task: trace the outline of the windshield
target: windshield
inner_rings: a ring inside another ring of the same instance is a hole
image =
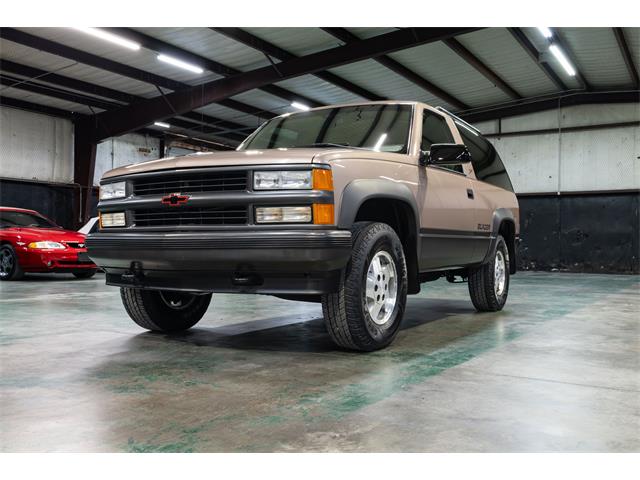
[[[253,135],[246,140],[241,149],[301,148],[306,147],[346,147],[406,154],[412,114],[412,105],[380,104],[329,108],[292,114],[275,118],[268,122]]]
[[[43,217],[31,213],[15,211],[0,211],[0,228],[21,227],[55,228],[59,228],[59,227]]]

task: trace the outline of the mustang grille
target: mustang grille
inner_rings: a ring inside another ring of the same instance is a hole
[[[247,189],[247,171],[241,171],[214,172],[200,173],[183,173],[171,175],[160,175],[133,181],[133,193],[140,196],[149,195],[167,195],[174,193],[212,192],[227,191],[242,191]]]
[[[159,209],[151,209],[137,210],[133,212],[135,227],[177,226],[214,225],[242,225],[248,222],[247,206],[225,206],[223,207],[206,207],[202,208],[196,207],[171,207]]]

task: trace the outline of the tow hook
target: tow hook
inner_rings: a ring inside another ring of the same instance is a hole
[[[124,282],[135,284],[141,283],[145,276],[140,262],[132,262],[129,270],[125,271],[121,276],[121,280]]]

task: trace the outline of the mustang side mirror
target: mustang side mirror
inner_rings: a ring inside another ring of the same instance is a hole
[[[461,144],[446,144],[432,144],[430,151],[422,151],[420,154],[420,164],[424,166],[429,165],[429,164],[442,166],[449,165],[456,165],[471,162],[471,156],[466,146]]]

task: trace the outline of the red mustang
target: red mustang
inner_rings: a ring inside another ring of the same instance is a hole
[[[78,278],[90,278],[97,272],[97,267],[87,256],[85,244],[85,235],[77,232],[63,229],[44,216],[32,210],[4,207],[0,207],[0,280],[13,280],[21,278],[24,272],[53,272],[57,273],[66,272],[71,273]]]

